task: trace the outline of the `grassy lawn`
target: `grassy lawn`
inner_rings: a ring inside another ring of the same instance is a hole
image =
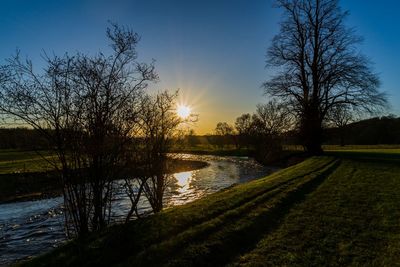
[[[38,152],[32,151],[23,151],[17,150],[5,149],[0,151],[0,174],[18,173],[25,172],[44,172],[53,169],[48,162],[39,155]],[[40,151],[39,153],[46,157],[46,158],[51,159],[52,155],[46,151]]]
[[[368,151],[374,152],[379,151],[388,152],[392,151],[396,153],[400,152],[400,145],[396,145],[392,144],[388,145],[383,144],[379,145],[347,145],[343,146],[337,145],[322,145],[323,150],[326,151],[361,151],[359,152]],[[300,145],[284,145],[283,148],[284,150],[297,151],[304,151],[304,147]]]
[[[39,198],[45,196],[52,196],[60,191],[58,189],[60,185],[58,178],[54,176],[54,167],[49,164],[42,156],[50,160],[53,156],[50,152],[46,151],[34,152],[36,151],[26,151],[5,149],[0,151],[0,203],[10,201]]]
[[[400,263],[400,159],[396,153],[389,153],[384,157],[371,158],[368,153],[361,153],[354,151],[349,156],[333,152],[330,156],[315,157],[261,179],[233,187],[185,205],[165,210],[159,214],[125,224],[115,226],[82,240],[76,240],[21,265],[26,266],[221,266],[227,265],[274,266],[317,266],[324,265],[349,266],[391,266]]]
[[[400,151],[400,145],[387,145],[381,144],[383,145],[347,145],[343,146],[337,145],[323,145],[323,149],[326,151],[337,150],[343,151],[344,150],[363,151],[369,150],[372,151],[382,150],[385,151]]]
[[[392,266],[400,263],[400,207],[400,163],[387,163],[350,159],[345,159],[333,174],[329,176],[321,186],[307,197],[304,202],[294,206],[278,228],[271,234],[266,236],[250,251],[239,257],[235,265],[263,265],[267,263],[271,265],[304,266],[320,266],[326,264],[340,266],[364,266],[368,265],[385,266]]]
[[[375,148],[375,149],[372,148],[368,149],[356,149],[350,150],[352,149],[340,150],[333,150],[325,151],[325,154],[337,157],[351,159],[359,159],[361,158],[365,160],[367,159],[371,161],[377,161],[382,162],[383,160],[388,161],[393,161],[398,162],[400,159],[400,149],[393,148],[389,149]]]

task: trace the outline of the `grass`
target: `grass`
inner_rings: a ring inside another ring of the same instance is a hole
[[[370,151],[382,150],[386,151],[395,150],[399,151],[400,147],[400,145],[396,145],[390,144],[391,145],[385,144],[382,144],[378,145],[347,145],[343,146],[337,145],[323,145],[323,149],[327,151],[332,150],[348,150],[359,151],[372,150]]]
[[[368,265],[383,266],[390,266],[398,264],[400,259],[400,211],[398,207],[400,202],[400,163],[384,163],[365,160],[346,159],[334,173],[314,192],[310,194],[304,202],[294,206],[277,230],[262,239],[253,250],[241,256],[235,265],[243,265],[254,266],[267,264],[281,266],[318,266],[327,264],[339,266],[364,266]]]
[[[375,149],[357,149],[349,150],[351,149],[343,150],[337,150],[325,151],[325,154],[337,157],[351,159],[367,159],[371,161],[380,161],[380,162],[384,160],[389,161],[393,161],[398,162],[400,159],[400,149],[387,149],[377,148]]]
[[[59,194],[60,183],[58,178],[53,171],[54,169],[43,157],[50,159],[54,156],[50,152],[46,151],[34,152],[36,151],[26,151],[6,149],[0,151],[0,203],[11,201],[33,199]]]
[[[261,179],[238,185],[185,205],[165,210],[158,214],[122,225],[117,225],[81,240],[75,240],[42,256],[20,264],[22,266],[203,266],[272,266],[317,266],[329,264],[339,266],[391,266],[400,263],[400,211],[398,207],[400,202],[400,153],[387,153],[380,151],[371,158],[370,152],[353,151],[349,154],[333,151],[328,156],[314,157]]]
[[[43,151],[38,152],[32,151],[25,151],[9,149],[0,150],[0,174],[20,173],[29,172],[45,172],[51,170],[52,168],[48,162],[40,156],[42,155],[50,160],[53,156],[49,153],[51,152]]]
[[[356,151],[361,151],[372,150],[370,151],[382,150],[386,151],[395,150],[399,151],[400,147],[400,144],[380,144],[378,145],[347,145],[343,146],[337,145],[322,145],[323,150],[326,151],[343,151],[347,150]],[[304,147],[300,145],[285,145],[283,146],[284,150],[297,151],[304,151]]]

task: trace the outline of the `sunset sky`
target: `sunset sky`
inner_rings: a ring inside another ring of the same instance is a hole
[[[120,0],[106,1],[36,1],[4,0],[0,3],[0,30],[2,34],[0,45],[0,64],[4,64],[4,59],[12,55],[17,47],[21,50],[21,54],[33,59],[40,72],[41,63],[40,54],[44,51],[57,54],[79,51],[91,54],[101,51],[108,51],[107,41],[104,35],[108,20],[130,27],[142,36],[138,49],[140,61],[148,62],[155,58],[160,82],[151,86],[152,91],[164,89],[180,89],[180,103],[191,106],[193,112],[199,114],[199,120],[194,128],[197,134],[211,133],[219,120],[233,123],[234,119],[243,113],[250,113],[254,111],[256,104],[267,101],[260,86],[269,76],[272,70],[265,69],[265,54],[272,38],[279,29],[280,10],[273,8],[273,1],[267,0],[209,0],[160,0],[124,1]],[[360,48],[375,64],[375,71],[379,73],[382,81],[382,90],[388,93],[392,107],[389,112],[400,116],[400,71],[400,24],[398,20],[399,1],[393,0],[370,1],[356,0],[341,0],[341,6],[351,11],[347,24],[355,27],[358,34],[364,36],[365,42]]]

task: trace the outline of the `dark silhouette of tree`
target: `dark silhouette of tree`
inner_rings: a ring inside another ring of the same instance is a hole
[[[57,157],[51,162],[61,175],[66,213],[67,228],[80,235],[85,235],[90,231],[95,231],[105,227],[110,221],[114,185],[113,181],[120,176],[122,168],[130,154],[128,145],[136,130],[139,111],[140,98],[148,83],[157,80],[153,64],[140,63],[137,59],[136,45],[139,41],[139,36],[130,30],[113,24],[107,31],[107,36],[111,43],[112,52],[109,56],[102,53],[92,56],[79,53],[73,56],[67,54],[62,57],[45,57],[47,65],[43,73],[35,72],[31,60],[22,61],[18,54],[13,58],[9,59],[6,65],[2,67],[0,77],[5,77],[0,83],[0,109],[10,117],[36,129],[48,139]]]
[[[355,116],[353,111],[349,109],[349,106],[345,105],[337,105],[331,109],[327,115],[327,121],[329,126],[331,126],[335,127],[339,130],[340,144],[341,146],[345,146],[346,127],[349,123],[353,122]]]
[[[351,122],[343,127],[343,131],[339,131],[337,126],[332,125],[334,128],[327,129],[327,143],[332,144],[340,144],[340,140],[336,139],[342,134],[344,135],[345,143],[351,145],[366,145],[389,144],[400,144],[400,118],[392,115],[387,116],[378,117],[361,120],[359,121]]]
[[[250,134],[251,134],[252,122],[251,115],[248,113],[245,114],[243,114],[237,118],[236,118],[235,122],[235,126],[238,136],[238,143],[241,145],[246,145],[248,149]]]
[[[233,134],[233,127],[226,122],[218,122],[215,131],[217,135],[226,136],[224,135],[229,135]]]
[[[185,138],[187,141],[188,146],[191,148],[193,148],[197,146],[198,144],[199,146],[199,141],[197,137],[196,139],[196,134],[194,130],[195,129],[189,129],[186,134],[185,137]]]
[[[274,101],[270,101],[264,104],[258,104],[256,111],[252,116],[251,136],[256,155],[255,154],[257,160],[264,163],[270,163],[280,159],[282,150],[282,134],[292,128],[293,123],[291,114],[284,103]]]
[[[142,154],[143,160],[142,166],[145,166],[145,180],[143,190],[145,196],[149,202],[154,213],[160,212],[163,208],[163,198],[165,190],[170,180],[171,175],[167,173],[168,166],[167,155],[177,132],[177,127],[184,121],[176,115],[176,101],[178,92],[172,93],[167,91],[163,91],[154,96],[146,95],[142,101],[141,105],[140,120],[139,119],[140,127],[139,137],[143,137],[143,142],[142,146],[143,152]]]
[[[222,148],[227,144],[228,144],[230,139],[233,139],[231,140],[235,141],[233,138],[234,128],[226,122],[218,122],[216,127],[215,130],[216,135],[218,136],[217,141],[218,145]]]
[[[0,128],[0,149],[10,149],[33,150],[41,150],[50,149],[50,146],[48,140],[35,130],[24,127],[15,127],[13,128]]]
[[[260,162],[265,163],[270,163],[275,162],[280,159],[282,153],[283,138],[284,134],[293,129],[294,122],[293,117],[290,111],[283,102],[279,102],[276,100],[270,100],[269,102],[257,105],[256,111],[252,115],[248,114],[243,114],[236,119],[235,125],[239,139],[242,145],[245,145],[252,150],[256,159]]]
[[[252,119],[252,127],[253,131],[266,135],[277,135],[282,133],[288,130],[292,127],[292,120],[291,115],[285,104],[273,100],[268,102],[264,104],[258,104],[255,112]]]
[[[322,125],[329,111],[337,105],[345,105],[370,112],[386,105],[386,99],[384,94],[378,91],[379,83],[379,77],[372,71],[370,61],[358,51],[357,46],[362,40],[352,29],[345,26],[345,20],[348,14],[339,7],[337,0],[277,0],[277,6],[283,10],[283,19],[281,23],[280,32],[275,36],[267,53],[267,66],[275,68],[274,76],[264,83],[266,93],[285,101],[287,106],[296,113],[299,122],[301,139],[306,150],[314,155],[322,152],[321,146],[323,133]]]

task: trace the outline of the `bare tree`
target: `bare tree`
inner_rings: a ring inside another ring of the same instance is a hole
[[[128,144],[135,133],[138,119],[138,101],[148,82],[157,80],[153,64],[139,63],[137,59],[136,45],[140,39],[138,35],[130,30],[113,24],[107,31],[107,36],[111,42],[112,54],[108,56],[101,53],[91,56],[78,53],[74,56],[52,57],[45,56],[47,66],[43,73],[35,72],[31,60],[22,61],[18,55],[8,60],[8,64],[2,67],[0,77],[7,77],[0,84],[0,109],[9,116],[31,126],[46,136],[51,143],[57,157],[51,164],[61,172],[67,224],[71,230],[80,235],[103,228],[109,223],[112,208],[113,180],[120,177],[121,170],[129,156]]]
[[[217,135],[226,136],[224,135],[229,135],[233,134],[234,129],[233,128],[233,127],[226,122],[218,122],[215,131]]]
[[[264,104],[258,104],[255,112],[252,117],[251,138],[253,139],[253,143],[256,153],[256,158],[260,161],[267,163],[273,162],[281,158],[282,146],[282,134],[293,127],[293,120],[290,112],[284,103],[278,102],[275,99]]]
[[[154,95],[146,94],[142,96],[140,104],[140,113],[138,122],[139,128],[135,139],[139,145],[137,150],[135,166],[139,166],[140,171],[136,177],[125,178],[125,187],[132,204],[125,221],[129,221],[134,212],[138,218],[137,205],[139,200],[142,195],[147,199],[154,213],[160,212],[164,206],[164,194],[167,187],[172,181],[171,169],[179,156],[171,156],[169,153],[174,143],[178,140],[182,140],[184,130],[181,126],[185,123],[195,123],[198,119],[198,114],[190,114],[186,119],[180,118],[177,114],[177,103],[178,91],[173,92],[163,91]]]
[[[351,110],[349,106],[345,105],[338,105],[331,109],[327,115],[327,121],[328,125],[335,127],[339,130],[340,140],[340,145],[343,146],[345,145],[345,136],[346,126],[350,123],[354,121],[355,117],[355,111]]]
[[[231,138],[234,142],[235,141],[233,136],[234,132],[234,128],[226,122],[219,122],[216,127],[215,130],[218,140],[217,142],[221,148],[223,148],[225,144],[229,144],[229,141]]]
[[[163,207],[163,196],[170,177],[168,173],[169,168],[167,158],[167,154],[170,150],[173,140],[177,132],[177,128],[183,121],[177,116],[176,109],[176,101],[178,92],[172,93],[167,91],[163,91],[154,96],[147,95],[142,99],[140,120],[141,130],[141,135],[143,142],[142,147],[143,151],[142,156],[142,165],[146,166],[145,171],[145,182],[143,187],[143,191],[152,208],[155,213],[161,211]]]
[[[243,114],[237,118],[236,117],[235,123],[235,127],[238,135],[239,141],[238,139],[240,145],[246,145],[248,149],[249,141],[249,139],[251,131],[252,124],[251,115],[248,113],[245,114]]]
[[[266,93],[284,100],[291,110],[296,112],[299,121],[301,137],[308,152],[316,154],[321,153],[322,134],[322,124],[328,112],[336,106],[344,104],[368,111],[372,111],[387,104],[384,94],[378,91],[379,83],[379,77],[372,71],[370,61],[358,51],[357,46],[362,40],[353,30],[345,26],[345,20],[348,14],[339,7],[337,0],[277,0],[277,6],[283,9],[284,18],[281,23],[280,32],[275,36],[267,53],[267,66],[276,68],[276,74],[264,84]]]
[[[186,137],[189,147],[193,148],[200,143],[199,142],[199,141],[194,130],[195,129],[189,129],[187,132]]]
[[[253,131],[255,131],[264,135],[277,135],[282,133],[291,129],[293,125],[293,122],[291,114],[289,110],[284,103],[278,102],[275,99],[264,104],[258,104],[256,110],[255,114],[253,115],[252,124]]]

